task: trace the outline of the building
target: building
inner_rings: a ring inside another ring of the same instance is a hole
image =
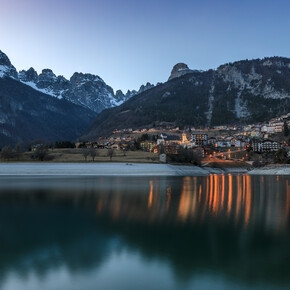
[[[283,125],[276,125],[275,128],[275,133],[279,133],[283,132]]]
[[[182,143],[188,143],[188,141],[186,133],[182,133]]]
[[[162,163],[166,163],[166,155],[167,154],[163,153],[159,155],[159,161]]]
[[[262,128],[262,132],[270,134],[274,134],[275,132],[276,127],[274,126],[263,126]]]
[[[216,146],[214,147],[220,147],[218,148],[227,147],[231,147],[231,141],[229,140],[225,140],[221,139],[223,140],[217,140]]]
[[[281,144],[278,142],[271,140],[268,139],[263,141],[262,142],[261,146],[262,152],[272,152],[277,151],[281,148]]]
[[[267,152],[273,152],[277,151],[281,148],[281,144],[278,142],[268,139],[262,141],[260,140],[253,140],[252,143],[252,147],[254,152],[262,152],[260,153]]]
[[[176,145],[181,143],[180,137],[176,135],[171,135],[161,134],[157,140],[157,145],[163,144],[170,145],[174,145],[174,144]]]
[[[234,146],[237,147],[245,147],[246,146],[246,142],[240,139],[235,139],[235,143]]]
[[[204,133],[193,133],[191,134],[192,136],[192,141],[195,145],[200,146],[204,146],[208,144],[208,134]]]
[[[149,152],[153,151],[153,149],[156,144],[155,142],[146,140],[146,141],[141,142],[140,145],[141,148],[146,151],[151,151]]]
[[[166,145],[177,145],[181,143],[180,137],[176,135],[168,135],[166,140],[165,141]]]
[[[215,146],[217,142],[217,139],[214,137],[210,137],[208,140],[208,141],[211,146]]]
[[[120,150],[123,148],[118,144],[113,144],[113,146],[112,144],[110,148],[114,150]]]

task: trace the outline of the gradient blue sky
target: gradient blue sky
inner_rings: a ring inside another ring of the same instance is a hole
[[[276,0],[166,0],[54,0],[0,0],[0,49],[5,52],[18,70],[27,69],[32,66],[39,72],[44,68],[51,68],[58,75],[63,75],[68,78],[76,71],[87,72],[99,75],[116,90],[135,89],[148,81],[154,83],[166,81],[174,64],[185,61],[191,69],[204,69],[215,68],[221,64],[242,59],[261,58],[267,56],[290,56],[290,1]]]

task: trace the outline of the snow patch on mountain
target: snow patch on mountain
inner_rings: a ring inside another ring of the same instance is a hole
[[[8,70],[8,67],[3,65],[0,65],[0,78],[3,78],[6,74]]]
[[[250,114],[247,109],[247,105],[245,101],[244,103],[241,98],[241,93],[240,91],[237,95],[237,98],[235,100],[235,109],[236,117],[240,119],[240,118],[244,118],[250,116]]]
[[[59,98],[57,99],[62,99],[62,95],[63,91],[61,91],[59,95],[54,94],[51,90],[47,88],[43,89],[38,88],[36,83],[32,82],[25,82],[20,80],[21,82],[22,83],[38,91],[51,96],[54,97]]]

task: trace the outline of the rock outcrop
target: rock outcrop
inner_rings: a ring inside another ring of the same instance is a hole
[[[180,77],[186,74],[191,73],[194,71],[190,69],[189,69],[187,65],[183,63],[179,63],[175,65],[172,70],[170,76],[168,80],[169,80]]]

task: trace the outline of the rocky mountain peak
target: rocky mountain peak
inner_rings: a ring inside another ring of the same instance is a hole
[[[105,109],[118,106],[133,96],[152,88],[155,86],[148,82],[146,85],[142,85],[138,91],[135,90],[129,91],[125,94],[120,90],[115,93],[113,89],[105,83],[103,79],[96,75],[89,73],[84,73],[76,72],[71,76],[70,80],[68,80],[62,76],[57,76],[51,69],[45,68],[39,75],[32,67],[27,70],[23,70],[18,73],[11,63],[8,57],[0,50],[0,78],[9,77],[19,80],[24,84],[29,86],[36,90],[48,95],[61,99],[64,99],[75,104],[88,108],[98,113]]]
[[[70,77],[70,82],[74,85],[78,85],[83,83],[86,82],[90,81],[99,82],[104,82],[100,77],[89,73],[83,73],[75,72],[71,78]]]
[[[145,91],[154,87],[154,85],[149,82],[147,82],[146,85],[141,85],[138,91],[134,90],[128,90],[125,95],[121,90],[117,90],[115,96],[116,100],[119,102],[124,102],[131,98],[132,97],[139,94],[144,92]]]
[[[117,90],[115,94],[115,98],[117,102],[121,102],[125,100],[123,99],[126,98],[126,97],[122,91],[123,90]]]
[[[168,80],[172,80],[171,79],[179,77],[189,73],[192,73],[193,71],[189,69],[187,65],[184,63],[179,63],[175,65],[172,70],[170,76]]]
[[[141,93],[145,91],[154,87],[154,85],[148,82],[147,81],[146,85],[141,85],[140,89],[139,89],[138,93]]]
[[[26,71],[24,70],[20,71],[18,77],[19,75],[19,79],[24,82],[37,82],[38,80],[38,75],[36,71],[32,67]]]
[[[0,65],[7,66],[11,66],[11,63],[9,59],[5,53],[3,53],[0,49]]]
[[[57,77],[56,76],[51,69],[43,69],[41,74],[39,74],[38,80],[37,87],[41,89],[47,89],[52,90],[55,82],[57,81]]]
[[[124,96],[123,92],[121,91],[123,90],[117,90],[115,94],[117,96]]]
[[[39,76],[40,78],[51,79],[55,79],[56,77],[56,76],[51,69],[43,69],[41,74]]]
[[[5,53],[3,53],[0,49],[0,78],[4,77],[5,76],[14,77],[12,78],[18,79],[18,74],[15,68],[11,63],[9,59]]]

